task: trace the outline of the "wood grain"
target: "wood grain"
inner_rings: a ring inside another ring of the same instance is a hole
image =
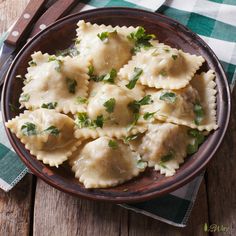
[[[8,193],[3,192],[5,191],[0,190],[0,236],[17,235],[24,236],[29,235],[30,227],[30,221],[31,199],[31,182],[32,176],[28,175],[22,181],[15,186],[15,188]]]
[[[54,235],[61,236],[72,236],[77,235],[84,236],[113,235],[111,236],[128,235],[128,224],[127,211],[116,205],[105,203],[96,202],[80,199],[61,192],[45,184],[42,180],[38,180],[36,189],[34,213],[34,236],[42,236],[40,235],[48,236]]]
[[[233,103],[231,116],[231,120],[229,126],[228,131],[221,147],[208,167],[207,172],[207,187],[208,191],[209,213],[210,223],[212,224],[223,225],[229,228],[230,235],[236,235],[236,104]],[[232,97],[232,101],[236,101],[236,90],[234,90]],[[216,235],[222,235],[222,233],[217,233]]]

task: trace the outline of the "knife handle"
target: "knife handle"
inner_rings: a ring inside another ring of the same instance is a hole
[[[47,1],[48,0],[30,0],[28,4],[18,20],[17,21],[13,27],[5,41],[7,43],[11,45],[16,46],[20,41],[31,25],[34,21],[37,16],[42,10],[44,5]]]
[[[49,25],[53,23],[57,20],[64,16],[77,4],[78,0],[59,0],[53,4],[37,21],[34,26],[29,36],[29,39],[36,35],[39,32],[45,28]]]

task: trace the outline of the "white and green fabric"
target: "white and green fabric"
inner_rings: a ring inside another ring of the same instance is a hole
[[[214,51],[220,60],[227,74],[232,90],[236,77],[236,0],[193,0],[189,1],[177,0],[169,0],[165,1],[161,0],[97,0],[83,0],[79,2],[81,10],[85,10],[93,8],[118,6],[138,8],[144,9],[160,13],[168,16],[176,20],[185,25],[200,36]],[[171,193],[153,200],[140,203],[121,205],[121,206],[129,209],[149,216],[161,221],[177,226],[182,227],[186,226],[187,221],[191,212],[203,175],[203,174],[196,178],[191,182],[183,187]],[[3,190],[8,191],[27,173],[27,169],[20,160],[12,148],[6,136],[2,122],[0,121],[0,186]],[[5,36],[4,34],[0,39],[0,46]]]

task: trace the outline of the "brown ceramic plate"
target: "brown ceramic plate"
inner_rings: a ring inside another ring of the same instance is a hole
[[[144,201],[170,192],[180,187],[191,180],[195,176],[204,168],[218,148],[223,138],[228,124],[230,113],[230,93],[226,77],[222,67],[216,56],[208,46],[199,37],[177,22],[169,18],[162,15],[141,10],[125,8],[104,8],[84,12],[68,16],[47,28],[35,37],[21,50],[12,64],[7,76],[3,89],[2,100],[3,120],[6,121],[16,116],[19,113],[11,111],[9,104],[19,107],[18,99],[23,85],[21,81],[14,78],[19,74],[24,75],[31,55],[35,51],[41,50],[43,52],[53,53],[59,49],[64,49],[72,44],[72,40],[75,36],[76,23],[82,19],[93,23],[109,25],[132,26],[143,26],[148,32],[157,35],[159,41],[193,54],[201,55],[206,59],[206,63],[202,66],[201,71],[206,71],[211,68],[216,71],[217,92],[217,119],[219,127],[216,131],[211,133],[197,153],[187,158],[173,177],[164,177],[152,169],[149,169],[138,177],[128,182],[116,187],[105,189],[86,189],[75,178],[69,167],[65,164],[58,168],[52,168],[39,161],[27,151],[22,143],[11,133],[7,129],[7,134],[13,147],[22,160],[31,171],[49,184],[61,190],[77,196],[83,197],[95,200],[103,200],[115,202],[125,202]]]

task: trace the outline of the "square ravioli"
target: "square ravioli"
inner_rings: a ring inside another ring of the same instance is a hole
[[[19,100],[21,107],[25,107],[28,109],[36,109],[42,107],[47,107],[53,104],[55,109],[60,112],[69,113],[69,112],[74,113],[85,110],[86,104],[78,102],[80,98],[86,98],[88,93],[88,65],[79,57],[57,57],[53,55],[43,54],[41,52],[37,52],[32,55],[32,60],[29,64],[28,72],[25,77],[23,90]]]
[[[144,85],[151,87],[167,89],[179,89],[185,87],[190,81],[196,72],[205,61],[203,57],[189,54],[177,49],[172,48],[167,45],[153,41],[153,46],[147,50],[143,49],[134,56],[132,58],[119,72],[119,76],[127,80],[131,80],[136,68],[142,70],[142,74],[138,80],[138,82]]]

